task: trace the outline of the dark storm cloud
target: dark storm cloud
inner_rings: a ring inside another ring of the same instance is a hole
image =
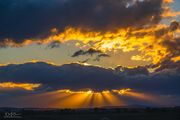
[[[118,71],[128,76],[142,75],[148,76],[149,74],[149,72],[146,67],[140,66],[134,68],[130,68],[119,66],[115,68],[115,71],[118,72]]]
[[[159,22],[161,18],[161,14],[163,10],[162,5],[162,0],[138,0],[133,2],[132,0],[47,0],[49,1],[41,0],[0,0],[0,41],[2,42],[6,38],[13,39],[15,43],[21,43],[25,39],[44,37],[49,34],[49,32],[52,28],[56,28],[62,31],[67,27],[73,27],[78,28],[89,29],[99,31],[114,30],[118,28],[134,27],[138,27],[140,26],[153,24]]]
[[[175,70],[180,71],[180,61],[175,62],[168,60],[164,60],[164,61],[159,64],[161,65],[157,64],[161,67],[158,67],[156,70],[156,72],[161,71],[165,69],[177,69]],[[156,67],[158,66],[156,65],[155,65]]]
[[[180,70],[173,67],[167,67],[152,73],[149,73],[145,67],[127,68],[120,66],[114,69],[107,69],[95,66],[85,66],[77,63],[67,64],[60,66],[56,66],[45,63],[38,62],[40,63],[28,63],[19,65],[15,65],[1,66],[0,69],[0,82],[7,82],[30,83],[39,83],[43,85],[35,91],[52,91],[60,89],[68,89],[77,90],[89,88],[95,90],[121,89],[122,88],[131,88],[138,91],[167,95],[171,94],[176,95],[180,95],[179,86],[180,88]]]
[[[11,65],[3,67],[0,68],[0,81],[3,82],[7,81],[18,82],[36,83],[40,83],[44,85],[44,87],[48,87],[53,90],[58,89],[62,89],[69,88],[73,89],[90,88],[99,89],[108,88],[111,86],[116,86],[117,82],[119,78],[118,76],[113,74],[113,70],[106,69],[98,67],[92,66],[84,66],[76,63],[68,64],[61,66],[55,66],[44,63],[26,63],[28,64],[16,65]]]

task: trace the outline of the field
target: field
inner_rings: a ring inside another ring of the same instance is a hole
[[[0,111],[0,120],[10,119],[35,120],[180,120],[180,107],[175,107],[177,108],[102,108],[82,109],[34,109],[26,108],[22,109],[12,108],[1,108]]]

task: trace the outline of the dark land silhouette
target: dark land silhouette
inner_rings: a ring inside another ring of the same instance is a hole
[[[139,108],[117,107],[109,107],[105,108],[92,108],[72,109],[60,109],[40,108],[0,108],[0,120],[10,119],[35,120],[180,120],[180,107],[169,107],[157,108],[143,107]]]

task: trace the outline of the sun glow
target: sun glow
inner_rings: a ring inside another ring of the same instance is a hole
[[[125,88],[127,89],[116,90],[112,90],[112,91],[121,95],[125,95],[126,94],[130,91],[132,90],[129,88]]]
[[[114,92],[119,94],[119,95],[131,97],[141,100],[150,101],[156,101],[156,97],[152,95],[150,95],[146,93],[134,91],[132,89],[128,88],[124,89],[118,90],[111,90]]]
[[[123,88],[125,89],[114,90],[116,89],[111,90],[107,90],[99,91],[97,92],[92,90],[76,91],[71,90],[67,89],[62,90],[58,90],[57,93],[62,94],[62,93],[68,95],[62,99],[61,97],[60,99],[58,100],[62,102],[58,102],[53,106],[69,107],[73,108],[80,107],[95,107],[108,106],[113,106],[120,105],[118,106],[126,105],[126,101],[123,100],[123,97],[128,96],[128,97],[137,98],[140,100],[156,100],[152,98],[154,97],[152,96],[146,95],[142,93],[132,91],[132,89],[130,88]]]
[[[67,89],[63,89],[65,90],[58,90],[57,93],[60,97],[62,93],[63,94],[66,94],[67,96],[59,99],[60,102],[53,104],[53,107],[68,107],[72,108],[85,107],[98,107],[110,105],[123,105],[124,103],[123,101],[119,99],[117,95],[114,95],[111,91],[111,90],[96,91],[90,90],[75,91]]]
[[[40,104],[43,108],[43,106],[47,106],[50,108],[90,108],[107,106],[123,106],[128,105],[127,97],[128,99],[132,99],[134,98],[141,101],[148,101],[146,102],[152,101],[157,102],[157,101],[154,96],[151,96],[147,94],[145,94],[141,92],[136,92],[133,90],[129,88],[123,88],[125,89],[114,90],[110,90],[94,91],[90,89],[89,90],[73,91],[75,90],[66,89],[50,92],[45,93],[37,94],[33,96],[27,96],[23,99],[25,100],[28,101],[26,100],[34,101],[34,99],[43,99]]]

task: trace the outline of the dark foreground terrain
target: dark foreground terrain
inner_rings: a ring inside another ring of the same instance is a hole
[[[103,108],[83,109],[32,109],[24,108],[26,109],[10,108],[0,108],[0,120],[5,120],[9,119],[14,120],[14,119],[31,120],[180,120],[180,107],[175,107],[171,108]]]

